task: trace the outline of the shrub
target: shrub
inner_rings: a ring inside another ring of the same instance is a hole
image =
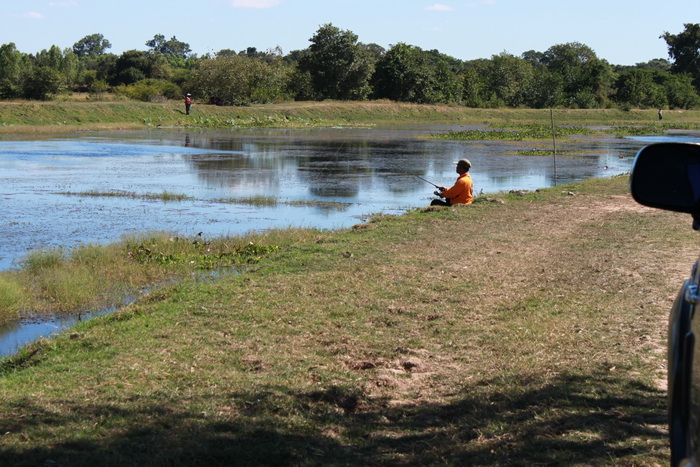
[[[180,87],[172,82],[154,79],[144,79],[130,85],[122,85],[115,87],[115,93],[137,100],[148,102],[156,102],[166,100],[178,99],[182,97],[182,92]]]

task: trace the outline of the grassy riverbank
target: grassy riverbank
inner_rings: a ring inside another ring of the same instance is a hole
[[[189,280],[159,289],[115,314],[87,322],[56,338],[35,343],[0,365],[0,429],[3,434],[0,465],[192,465],[196,464],[367,465],[379,464],[528,465],[665,465],[668,454],[665,426],[664,344],[667,314],[674,294],[697,253],[697,239],[686,216],[641,208],[629,198],[626,176],[517,195],[505,195],[467,207],[427,209],[396,217],[385,217],[339,232],[316,232],[273,242],[283,246],[242,273],[212,281]]]
[[[245,107],[222,107],[200,104],[194,105],[191,116],[184,115],[184,106],[181,102],[149,103],[130,101],[91,101],[81,97],[62,101],[36,102],[19,101],[3,102],[0,108],[0,133],[17,133],[112,129],[128,129],[158,127],[289,127],[293,128],[319,126],[350,125],[390,125],[415,123],[469,125],[550,124],[550,111],[526,109],[471,109],[458,106],[404,104],[381,101],[367,102],[296,102]],[[633,110],[605,109],[577,110],[559,109],[554,111],[555,124],[560,125],[642,125],[658,123],[657,111],[651,110]],[[671,125],[696,124],[700,121],[700,111],[679,111],[665,111],[663,123]]]

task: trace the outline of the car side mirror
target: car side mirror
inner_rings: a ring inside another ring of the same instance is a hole
[[[646,206],[667,210],[692,214],[696,230],[700,229],[700,145],[684,143],[660,143],[647,146],[640,150],[635,158],[630,181],[631,196],[639,203]]]

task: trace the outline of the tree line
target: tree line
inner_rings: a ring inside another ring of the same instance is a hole
[[[670,60],[661,58],[630,66],[613,65],[598,57],[590,47],[577,42],[554,45],[543,52],[531,50],[517,56],[504,52],[487,59],[463,61],[439,52],[401,43],[386,49],[378,45],[359,42],[357,35],[328,23],[321,26],[309,40],[309,48],[284,54],[279,47],[262,52],[252,47],[238,52],[228,49],[202,56],[194,55],[187,43],[158,34],[145,43],[147,50],[130,50],[118,55],[110,53],[111,43],[99,33],[86,36],[64,51],[55,46],[35,54],[21,53],[12,42],[0,46],[0,99],[52,99],[64,92],[84,92],[97,97],[106,92],[146,101],[178,99],[187,91],[201,101],[222,105],[244,105],[294,100],[356,100],[387,99],[400,102],[431,104],[453,104],[479,108],[513,107],[536,108],[667,108],[688,109],[700,106],[700,24],[684,24],[684,30],[677,34],[666,32],[659,37],[667,43]]]

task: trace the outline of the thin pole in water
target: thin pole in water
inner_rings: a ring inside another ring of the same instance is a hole
[[[557,186],[557,178],[556,155],[557,155],[556,142],[555,131],[553,115],[553,109],[550,109],[550,115],[552,132],[553,146],[553,152],[554,174],[554,185]]]

